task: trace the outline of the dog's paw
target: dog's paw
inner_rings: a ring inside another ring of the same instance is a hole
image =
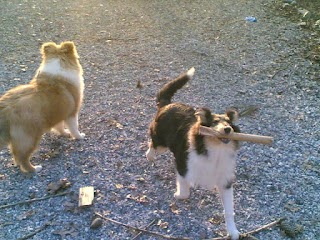
[[[34,166],[36,174],[37,173],[38,173],[42,170],[42,166],[40,165],[35,165],[37,166]]]
[[[184,193],[179,192],[181,193],[175,192],[174,195],[175,199],[180,200],[188,199],[190,195],[190,193],[186,193],[188,192]]]
[[[56,128],[52,128],[51,131],[53,133],[56,135],[65,137],[69,137],[70,135],[70,134],[69,130],[65,129]]]
[[[75,137],[74,135],[74,139],[79,140],[86,138],[85,137],[85,133],[81,133],[77,134]]]
[[[80,133],[80,137],[81,135],[80,139],[84,139],[86,135],[84,134],[86,133]]]
[[[228,232],[231,239],[232,240],[238,240],[240,236],[240,232],[236,229]]]
[[[60,135],[66,137],[70,137],[71,134],[69,130],[68,129],[64,129],[64,131],[60,132]]]
[[[146,158],[150,161],[154,161],[156,156],[155,151],[154,149],[150,148],[149,148],[146,153]]]

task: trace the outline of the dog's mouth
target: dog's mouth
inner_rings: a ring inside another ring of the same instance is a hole
[[[224,138],[219,138],[222,143],[227,144],[230,142],[230,139]]]

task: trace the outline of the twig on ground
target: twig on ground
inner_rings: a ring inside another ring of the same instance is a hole
[[[248,235],[242,238],[254,240],[259,240],[259,239],[251,235]]]
[[[149,224],[144,227],[144,230],[148,230],[146,229],[155,223],[154,222],[157,220],[155,219],[153,220],[149,223]],[[139,237],[142,233],[143,232],[139,232],[137,235],[132,238],[132,240],[134,240]]]
[[[268,224],[262,226],[254,230],[241,234],[244,237],[248,236],[246,235],[251,235],[260,231],[263,230],[267,229],[275,225],[276,225],[282,221],[283,221],[287,218],[285,217],[281,217],[283,218],[280,218]]]
[[[30,203],[38,201],[40,201],[55,197],[62,196],[69,194],[71,192],[62,192],[64,193],[54,194],[56,195],[51,195],[39,198],[36,198],[28,200],[18,202],[10,204],[0,206],[0,209],[2,209],[18,205]]]
[[[275,225],[276,225],[282,221],[286,219],[286,217],[282,217],[268,224],[262,226],[258,228],[248,232],[244,233],[241,234],[240,239],[250,237],[248,238],[256,239],[252,234],[256,233],[269,228]],[[223,236],[224,237],[211,238],[206,240],[224,240],[231,239],[227,236]]]
[[[120,222],[106,217],[96,212],[95,213],[95,214],[105,220],[122,226],[138,231],[148,234],[164,238],[168,239],[183,240],[190,240],[189,238],[183,237],[177,237],[166,235],[165,235],[155,232],[150,231],[136,227],[126,224]]]
[[[17,239],[18,240],[24,240],[28,239],[32,237],[38,233],[42,231],[47,227],[49,226],[52,220],[48,221],[44,224],[44,225],[40,227],[36,230],[33,232],[22,237]]]
[[[288,69],[289,65],[286,66],[277,70],[270,76],[272,80],[278,73],[280,73],[282,71],[284,71]]]

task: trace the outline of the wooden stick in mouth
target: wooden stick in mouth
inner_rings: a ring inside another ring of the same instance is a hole
[[[199,129],[199,133],[200,135],[216,137],[221,138],[231,139],[234,140],[251,142],[255,143],[266,144],[271,144],[273,141],[273,137],[268,136],[256,135],[252,134],[238,133],[234,132],[229,134],[222,134],[210,128],[211,127],[200,126]]]

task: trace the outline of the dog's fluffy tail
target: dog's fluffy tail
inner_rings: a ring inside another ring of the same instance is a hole
[[[157,104],[158,108],[160,108],[171,103],[171,100],[175,93],[185,85],[193,76],[195,71],[194,67],[188,70],[188,71],[177,78],[164,85],[160,91],[157,96]]]

